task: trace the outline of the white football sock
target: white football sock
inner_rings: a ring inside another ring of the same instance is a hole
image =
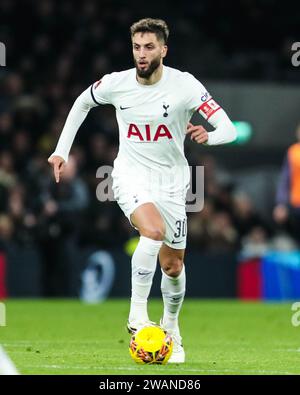
[[[163,299],[164,304],[163,323],[164,328],[168,330],[174,330],[179,333],[178,319],[179,313],[185,296],[186,282],[185,267],[183,264],[183,268],[181,272],[178,277],[174,277],[168,276],[162,269],[162,275],[161,288]]]
[[[131,303],[129,317],[129,322],[143,322],[149,320],[147,309],[147,301],[151,289],[153,277],[156,269],[158,254],[163,242],[155,240],[142,236],[132,257],[132,290]]]

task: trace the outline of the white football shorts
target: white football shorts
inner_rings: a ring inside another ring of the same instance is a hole
[[[142,186],[129,179],[121,179],[117,177],[113,177],[113,183],[112,188],[114,195],[114,197],[121,209],[132,225],[130,218],[135,209],[145,203],[151,202],[157,207],[165,223],[166,229],[165,239],[162,241],[168,246],[175,249],[186,249],[187,223],[186,209],[185,205],[186,193],[182,193],[181,196],[161,196],[158,194],[153,193]]]

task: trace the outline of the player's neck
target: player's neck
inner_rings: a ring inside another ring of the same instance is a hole
[[[162,78],[163,68],[163,64],[159,64],[161,65],[153,72],[149,78],[142,78],[137,75],[136,76],[138,82],[143,85],[152,85],[156,83]]]

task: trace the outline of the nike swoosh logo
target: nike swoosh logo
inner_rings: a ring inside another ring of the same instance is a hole
[[[177,244],[182,242],[183,240],[178,241],[172,240],[172,244]]]
[[[132,106],[130,107],[126,107],[120,106],[120,110],[125,110],[131,108],[132,108]]]
[[[138,274],[139,275],[141,275],[142,276],[151,274],[153,272],[143,272],[139,271]]]

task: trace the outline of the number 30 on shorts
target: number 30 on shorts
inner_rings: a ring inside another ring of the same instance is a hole
[[[174,238],[176,238],[185,237],[187,232],[187,222],[186,218],[183,220],[177,220],[175,224],[177,229],[177,232],[174,233]]]

